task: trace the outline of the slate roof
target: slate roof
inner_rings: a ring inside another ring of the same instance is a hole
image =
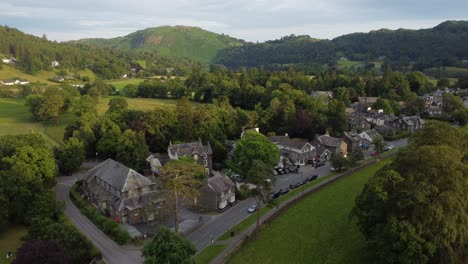
[[[212,155],[212,149],[210,144],[209,142],[206,146],[202,144],[201,140],[193,142],[178,144],[170,144],[168,149],[171,155],[184,156],[192,156],[195,151],[199,155],[206,153],[209,155]]]
[[[343,139],[339,138],[332,137],[326,134],[327,135],[321,135],[317,137],[318,140],[322,145],[330,147],[337,147],[341,144],[342,140]]]
[[[147,178],[135,171],[118,162],[111,159],[107,159],[89,171],[86,175],[84,180],[89,182],[95,177],[99,178],[121,192],[125,192],[129,190],[136,189],[152,185],[154,184],[151,180]]]
[[[297,149],[301,150],[304,146],[304,145],[308,143],[308,141],[304,139],[292,139],[288,137],[290,136],[271,136],[267,138],[273,143],[279,144],[279,145],[283,146]]]
[[[235,185],[231,179],[226,176],[222,175],[218,172],[214,172],[214,176],[208,178],[207,183],[208,187],[210,188],[217,193],[221,193],[226,191],[233,187]]]

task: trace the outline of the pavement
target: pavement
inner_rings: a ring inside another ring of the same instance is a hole
[[[83,173],[77,173],[71,176],[62,176],[57,178],[57,183],[56,190],[57,200],[63,202],[65,205],[65,214],[82,233],[91,240],[96,247],[101,251],[103,259],[108,263],[115,264],[143,263],[143,260],[141,256],[140,248],[126,248],[119,245],[109,238],[86,217],[82,215],[78,208],[76,208],[69,198],[69,192],[76,180],[83,176]]]

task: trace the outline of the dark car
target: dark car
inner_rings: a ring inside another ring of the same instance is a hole
[[[284,170],[280,168],[279,169],[278,167],[277,172],[281,175],[285,174]]]
[[[283,170],[285,174],[289,174],[290,173],[289,169],[285,168],[283,168]]]
[[[289,187],[289,189],[294,189],[298,187],[300,187],[295,184],[290,184]]]
[[[290,191],[286,188],[282,188],[277,192],[281,194],[279,195],[283,195],[289,192]]]
[[[278,198],[281,194],[279,191],[277,192],[272,194],[271,197],[273,199],[274,199]]]

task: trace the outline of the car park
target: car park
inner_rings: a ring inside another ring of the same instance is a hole
[[[260,207],[256,204],[254,204],[250,206],[247,211],[249,212],[247,213],[252,213],[256,212],[259,208]]]

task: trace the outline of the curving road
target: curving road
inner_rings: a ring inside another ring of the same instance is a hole
[[[57,200],[63,202],[65,205],[65,213],[67,216],[82,233],[91,240],[96,247],[100,250],[105,261],[110,264],[135,264],[144,262],[139,249],[128,249],[120,246],[109,238],[100,230],[74,206],[69,197],[69,191],[74,183],[80,176],[75,175],[73,176],[64,176],[57,178],[57,183],[56,190]]]

